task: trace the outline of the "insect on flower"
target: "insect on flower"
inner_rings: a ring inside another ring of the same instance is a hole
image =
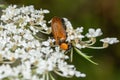
[[[52,28],[52,32],[53,36],[56,41],[55,43],[56,45],[60,45],[60,48],[64,50],[67,50],[68,49],[68,45],[65,41],[67,36],[65,29],[66,28],[64,24],[63,25],[63,20],[60,18],[55,16],[55,17],[52,18],[51,26]]]

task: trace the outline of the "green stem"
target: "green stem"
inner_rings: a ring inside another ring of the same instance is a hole
[[[47,72],[46,75],[46,80],[49,80],[49,76]]]
[[[73,48],[71,48],[70,60],[72,63],[73,59]]]
[[[107,47],[94,47],[90,46],[86,48],[97,49],[103,49]]]
[[[77,53],[83,57],[90,62],[96,65],[98,65],[98,64],[94,62],[90,59],[92,57],[90,56],[89,56],[83,53],[78,49],[74,47],[74,48],[77,52]]]
[[[52,80],[56,80],[55,79],[51,74],[50,72],[50,77]]]

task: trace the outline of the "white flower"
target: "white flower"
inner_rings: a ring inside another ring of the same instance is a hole
[[[83,27],[82,27],[75,29],[69,28],[66,30],[67,34],[67,39],[65,40],[69,42],[76,39],[82,40],[83,37],[84,39],[84,35],[80,34],[83,32]]]
[[[37,73],[40,74],[44,74],[44,73],[49,71],[48,68],[49,65],[48,65],[47,61],[43,60],[39,61],[39,62],[37,66],[38,68],[36,70]]]
[[[39,25],[41,25],[44,30],[48,30],[48,28],[45,21],[41,21],[40,23],[39,21]]]
[[[50,46],[50,43],[48,41],[44,41],[43,43],[42,41],[42,45],[46,46]]]
[[[68,29],[73,29],[71,22],[70,21],[69,22],[67,18],[63,18],[64,22],[65,20],[65,24],[67,28]]]
[[[99,41],[110,44],[118,43],[120,41],[116,39],[118,38],[103,38],[105,39],[102,39]]]
[[[14,6],[10,6],[7,8],[5,9],[7,10],[3,10],[3,14],[4,13],[1,17],[1,20],[5,21],[9,19],[12,19],[12,17],[17,15],[19,12],[20,11],[16,10],[16,6],[17,7],[15,4]]]
[[[25,31],[27,32],[23,35],[23,38],[29,40],[33,40],[34,38],[30,32],[29,31]]]
[[[72,65],[68,65],[65,61],[64,63],[61,59],[61,61],[59,61],[58,67],[60,71],[61,71],[64,76],[69,76],[69,75],[73,76],[74,74],[74,66]]]
[[[47,10],[43,10],[43,13],[49,13],[49,11]]]
[[[52,52],[54,52],[52,51],[54,50],[49,47],[41,47],[41,52],[44,54],[48,55]]]
[[[33,80],[40,80],[39,77],[35,75],[32,75],[34,76],[30,79]],[[45,80],[43,79],[42,79],[41,80]]]
[[[74,65],[68,65],[67,63],[61,60],[58,62],[59,64],[58,64],[58,68],[60,71],[62,76],[63,75],[63,76],[74,76],[75,75],[76,77],[86,77],[84,76],[85,74],[81,73],[80,72],[76,71],[76,69],[75,68]],[[83,76],[82,76],[83,75]]]
[[[48,28],[46,24],[46,21],[44,19],[44,14],[46,14],[50,12],[48,10],[44,10],[40,9],[41,10],[36,10],[35,11],[34,6],[30,5],[32,6],[28,6],[24,7],[24,6],[20,8],[16,8],[18,7],[15,5],[11,6],[13,5],[10,6],[4,10],[3,11],[4,14],[2,15],[0,19],[4,22],[7,23],[11,23],[9,22],[14,23],[15,23],[19,25],[20,27],[24,27],[28,24],[33,25],[40,25],[42,29],[43,27],[44,30],[48,30]],[[37,30],[33,33],[35,34],[35,33]],[[34,30],[33,28],[32,30]]]
[[[49,46],[55,42],[55,39],[50,39],[50,37],[47,41],[43,41],[41,45],[45,46]]]
[[[77,77],[85,77],[87,76],[83,73],[81,73],[77,71],[75,73],[76,78]]]
[[[96,29],[96,30],[92,28],[90,28],[89,31],[90,32],[85,35],[89,38],[92,37],[97,37],[102,35],[103,34],[100,28]]]
[[[11,74],[12,70],[10,66],[11,65],[1,65],[0,68],[0,79],[4,78],[8,76],[12,75],[12,72]]]
[[[23,67],[22,70],[23,70],[22,73],[24,79],[31,79],[31,63],[28,61],[27,61],[23,63],[22,66]]]
[[[80,49],[82,48],[86,48],[85,47],[84,45],[76,44],[75,46]]]
[[[82,33],[84,28],[82,27],[78,27],[76,30],[76,32]]]
[[[77,39],[82,40],[83,37],[84,39],[84,35],[80,34],[83,32],[83,27],[77,28],[78,29],[73,29],[72,24],[71,25],[70,20],[69,22],[67,18],[63,18],[65,22],[66,27],[67,37],[66,41],[71,42],[73,40]]]
[[[34,36],[37,32],[40,32],[32,26],[30,26],[30,28],[33,32]]]

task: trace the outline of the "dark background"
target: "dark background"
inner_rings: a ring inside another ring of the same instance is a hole
[[[84,31],[87,32],[88,29],[92,27],[93,28],[101,28],[103,32],[104,33],[102,37],[99,37],[100,40],[100,38],[109,37],[117,37],[120,41],[120,0],[0,0],[0,3],[9,5],[12,4],[16,4],[21,6],[24,5],[34,5],[36,9],[40,9],[41,8],[50,10],[50,14],[45,15],[45,19],[48,21],[54,16],[65,17],[69,19],[74,27],[79,27],[83,26],[84,27]],[[73,79],[62,78],[58,76],[57,77],[56,76],[57,80],[120,80],[120,44],[118,43],[119,44],[112,45],[107,48],[108,49],[98,50],[94,50],[88,49],[82,50],[85,52],[90,54],[88,55],[92,55],[95,57],[91,58],[96,62],[100,64],[99,65],[95,65],[90,63],[83,58],[78,55],[79,54],[74,54],[74,60],[73,62],[79,71],[86,73],[86,78],[71,78]],[[103,44],[98,42],[97,45]]]

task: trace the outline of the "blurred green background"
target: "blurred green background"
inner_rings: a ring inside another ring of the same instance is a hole
[[[93,28],[101,28],[103,32],[104,33],[102,37],[98,37],[100,38],[109,37],[117,37],[120,41],[120,0],[0,0],[0,4],[7,4],[7,5],[11,4],[24,5],[34,5],[36,9],[40,9],[41,8],[50,10],[50,14],[47,14],[45,18],[49,21],[53,16],[65,17],[69,19],[74,27],[78,27],[82,26],[84,27],[84,31],[87,32],[88,29],[92,27]],[[74,54],[74,62],[73,62],[79,71],[86,73],[86,78],[74,78],[70,79],[58,77],[55,78],[58,80],[120,80],[120,44],[118,43],[119,44],[112,45],[107,48],[108,49],[98,50],[94,50],[88,49],[82,50],[85,52],[90,54],[88,55],[92,55],[95,57],[91,58],[96,62],[100,64],[99,65],[95,65],[90,63],[81,57],[77,54]],[[97,46],[98,45],[103,44],[98,42]]]

